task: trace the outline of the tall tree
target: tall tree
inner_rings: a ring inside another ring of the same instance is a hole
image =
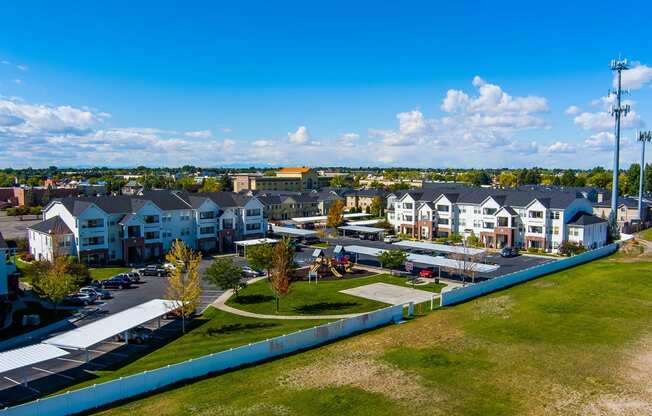
[[[176,266],[172,269],[168,279],[167,298],[174,302],[175,307],[182,319],[182,332],[185,333],[185,321],[195,310],[199,305],[202,292],[199,265],[201,261],[201,255],[187,247],[182,241],[176,239],[166,257],[166,261]]]
[[[574,171],[569,169],[569,170],[564,171],[564,172],[561,177],[560,181],[562,186],[566,186],[568,187],[575,186],[576,176]]]
[[[400,267],[404,263],[407,258],[408,254],[402,250],[397,249],[395,250],[386,250],[379,255],[378,259],[380,262],[382,267],[392,269],[396,269]]]
[[[273,263],[274,245],[272,244],[266,243],[264,244],[256,245],[248,248],[247,251],[246,257],[249,264],[253,269],[260,270],[265,270],[268,276]]]
[[[229,257],[230,258],[216,258],[213,262],[207,269],[205,273],[207,280],[224,290],[232,288],[237,298],[239,289],[244,286],[242,280],[244,277],[244,273],[241,267],[234,264],[233,259]]]
[[[348,183],[347,179],[343,176],[336,176],[331,179],[329,183],[331,187],[340,188],[345,187],[349,184]]]
[[[338,199],[333,203],[329,209],[327,217],[327,226],[331,228],[335,228],[343,224],[344,220],[344,202]]]
[[[503,171],[499,176],[498,181],[499,185],[503,188],[515,188],[518,184],[518,179],[516,175],[512,172],[510,171]]]
[[[68,263],[65,257],[54,258],[52,262],[46,260],[34,262],[29,273],[32,275],[32,285],[34,292],[52,302],[55,308],[55,315],[57,312],[57,307],[64,297],[76,290],[79,286],[76,282],[76,278],[67,273],[67,269]]]
[[[275,295],[276,301],[276,312],[279,311],[280,298],[288,294],[290,290],[292,277],[294,266],[294,251],[289,239],[284,238],[274,246],[271,272],[269,276],[269,281],[271,288]]]
[[[374,216],[377,217],[381,217],[383,214],[383,201],[381,197],[379,196],[375,196],[377,197],[374,197],[369,207],[369,213]]]
[[[215,178],[207,178],[203,180],[202,186],[199,190],[199,192],[219,192],[221,189],[221,185],[219,181]]]

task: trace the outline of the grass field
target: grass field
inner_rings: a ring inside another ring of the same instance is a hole
[[[307,328],[327,322],[316,320],[286,321],[280,320],[262,320],[232,315],[210,307],[203,315],[195,319],[186,335],[178,338],[163,347],[143,356],[127,365],[118,369],[98,371],[94,372],[94,378],[73,387],[76,389],[83,386],[93,384],[155,368],[220,351]],[[66,391],[74,388],[69,386]]]
[[[341,293],[339,291],[351,288],[379,282],[411,287],[404,278],[393,276],[386,274],[350,279],[321,281],[317,284],[303,281],[293,282],[290,294],[280,300],[280,314],[285,315],[348,314],[369,311],[387,306],[383,303]],[[233,296],[226,304],[236,308],[256,313],[267,314],[276,314],[275,298],[266,280],[262,280],[246,287],[240,291],[238,296]],[[439,293],[444,284],[428,284],[415,287],[419,289]]]
[[[652,227],[641,232],[640,234],[642,238],[648,241],[652,241]]]
[[[88,271],[90,271],[91,279],[96,280],[104,280],[114,276],[121,273],[125,273],[131,271],[131,268],[123,267],[105,267],[103,268],[92,268]]]
[[[621,254],[548,276],[456,306],[442,309],[404,324],[386,327],[314,350],[206,379],[104,411],[108,415],[154,414],[159,415],[434,415],[652,415],[652,263],[649,256],[633,259]]]

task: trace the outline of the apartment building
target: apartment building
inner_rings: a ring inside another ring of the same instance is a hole
[[[5,241],[1,233],[0,234],[0,301],[5,300],[8,298],[10,292],[17,290],[18,286],[18,278],[13,276],[16,271],[16,267],[12,260],[13,250]]]
[[[652,221],[652,201],[646,198],[643,199],[643,218],[639,218],[638,202],[638,198],[628,197],[619,197],[618,201],[617,216],[616,218],[619,230],[626,233],[636,231],[639,224],[644,227],[649,226]],[[611,213],[611,198],[593,203],[593,213],[602,218],[608,219]]]
[[[510,190],[453,186],[449,188],[423,189],[390,194],[387,201],[387,219],[397,232],[407,234],[416,238],[430,240],[455,233],[467,237],[473,234],[487,247],[498,248],[508,246],[556,251],[563,241],[577,241],[589,248],[602,247],[607,241],[607,223],[603,218],[592,215],[592,203],[577,192]]]
[[[351,190],[353,191],[345,193],[346,201],[346,207],[348,210],[357,209],[363,212],[368,212],[375,198],[380,198],[383,206],[385,203],[385,199],[388,193],[381,189],[368,188],[370,189]]]
[[[337,200],[343,198],[333,192],[328,191],[296,192],[269,192],[251,192],[264,204],[264,211],[266,218],[270,221],[281,221],[288,220],[295,217],[300,217],[322,215],[327,215],[330,206]]]
[[[260,174],[239,174],[234,176],[234,191],[239,192],[248,190],[269,191],[285,191],[296,192],[314,190],[327,186],[332,178],[332,176],[322,176],[308,167],[286,167],[278,170],[274,176],[267,176]]]
[[[257,198],[226,192],[193,194],[181,191],[160,190],[156,191],[145,191],[138,195],[67,198],[53,201],[44,209],[42,222],[28,228],[28,239],[31,254],[38,259],[51,259],[57,255],[72,255],[89,264],[123,263],[127,265],[163,257],[175,240],[180,240],[190,247],[204,251],[224,251],[231,248],[233,240],[263,237],[268,226],[263,215],[263,205]]]

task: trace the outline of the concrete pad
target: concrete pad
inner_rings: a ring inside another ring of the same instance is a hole
[[[418,303],[430,301],[433,296],[437,296],[437,294],[430,292],[391,284],[381,283],[376,283],[339,291],[341,293],[373,300],[393,305],[404,304],[411,302]]]

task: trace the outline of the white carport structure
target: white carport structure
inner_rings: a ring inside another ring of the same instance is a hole
[[[158,318],[158,325],[160,328],[160,318],[167,313],[179,308],[181,304],[177,301],[161,299],[154,299],[137,306],[128,309],[115,314],[45,340],[41,343],[60,348],[85,351],[87,360],[89,348],[116,335],[123,333],[125,334],[125,342],[128,342],[128,331],[133,328]]]
[[[36,344],[29,346],[6,351],[0,353],[0,373],[3,373],[24,368],[35,364],[64,356],[70,353],[56,346],[45,344]],[[27,382],[23,374],[22,384],[26,386]]]
[[[291,218],[291,220],[296,223],[302,225],[310,223],[325,223],[327,219],[327,216],[322,216],[297,217]],[[362,213],[349,213],[347,214],[343,214],[343,219],[346,220],[358,218],[362,218],[370,216],[372,214]]]
[[[274,244],[278,242],[278,240],[269,238],[262,238],[260,239],[242,240],[234,242],[236,249],[236,255],[240,256],[239,248],[242,247],[243,249],[243,256],[246,256],[246,251],[247,247],[264,244]]]
[[[465,255],[474,257],[485,253],[485,250],[476,248],[440,244],[416,241],[401,241],[392,244],[394,245],[402,247],[414,248],[424,250],[453,254]]]
[[[340,229],[345,237],[347,231],[354,232],[361,234],[368,234],[375,235],[380,238],[387,230],[383,228],[372,227],[359,225],[347,225],[338,227],[338,231]]]
[[[379,219],[372,219],[370,220],[363,220],[351,221],[347,221],[347,225],[353,225],[364,226],[373,225],[378,223],[382,221]]]
[[[271,227],[272,233],[280,235],[292,237],[296,238],[300,238],[313,237],[317,235],[317,232],[312,230],[302,229],[290,227],[285,227],[279,226],[272,224]]]
[[[438,257],[426,255],[412,254],[408,254],[407,261],[432,266],[436,266],[441,269],[442,268],[454,270],[468,270],[472,269],[476,272],[481,273],[489,273],[498,270],[499,266],[495,265],[480,263],[470,262],[462,260],[449,259],[444,257]],[[345,251],[350,253],[366,255],[374,257],[377,257],[386,250],[376,248],[354,245],[353,245],[343,247]]]

